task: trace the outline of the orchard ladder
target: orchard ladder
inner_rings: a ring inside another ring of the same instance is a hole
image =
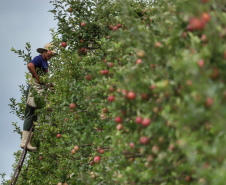
[[[27,145],[29,141],[33,127],[34,126],[32,126],[29,133],[28,137],[26,141],[25,146],[22,153],[17,166],[16,170],[15,170],[14,174],[10,183],[10,185],[15,185],[19,176],[21,170],[23,165],[23,163],[27,153]]]

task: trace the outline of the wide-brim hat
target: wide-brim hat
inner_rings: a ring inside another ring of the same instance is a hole
[[[38,53],[42,53],[44,51],[49,51],[49,49],[52,53],[52,54],[56,55],[57,54],[55,50],[55,46],[53,44],[49,43],[45,44],[44,48],[38,48],[37,51]]]

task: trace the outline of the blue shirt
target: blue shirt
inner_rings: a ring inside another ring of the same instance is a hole
[[[48,72],[48,65],[47,61],[44,60],[41,55],[37,56],[30,62],[34,64],[36,72],[37,72],[38,76],[41,76]]]

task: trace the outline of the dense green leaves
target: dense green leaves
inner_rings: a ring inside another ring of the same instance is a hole
[[[225,4],[220,1],[191,1],[185,0],[148,2],[144,1],[108,1],[104,0],[92,1],[64,0],[54,2],[55,9],[51,11],[59,22],[58,27],[52,34],[58,55],[50,60],[51,75],[42,79],[49,83],[54,83],[54,89],[47,91],[48,100],[44,106],[37,111],[38,119],[36,126],[34,144],[39,145],[37,154],[32,153],[28,156],[19,180],[19,184],[55,184],[59,183],[76,184],[172,184],[225,184],[225,161],[224,157],[225,153],[224,144],[226,140],[225,135],[225,76],[224,72],[226,55]],[[17,104],[13,98],[11,108],[20,116],[23,111],[24,97],[22,103]],[[100,162],[95,164],[94,159],[96,155],[101,157]],[[77,104],[75,109],[69,109],[70,102]],[[61,46],[61,42],[67,42],[67,48]],[[79,150],[75,151],[74,145],[79,145]],[[57,138],[57,134],[61,134],[61,138]]]

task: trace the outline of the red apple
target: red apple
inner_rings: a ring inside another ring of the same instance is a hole
[[[158,48],[162,45],[160,44],[162,43],[158,42],[156,44],[155,42],[155,47]]]
[[[70,103],[69,107],[72,109],[75,109],[76,108],[76,104],[74,103]]]
[[[113,26],[113,31],[119,30],[118,29],[118,27],[117,26]]]
[[[205,21],[203,19],[195,18],[197,17],[192,17],[191,19],[190,17],[188,28],[189,31],[198,30],[203,30],[205,27]]]
[[[117,25],[118,28],[121,28],[122,25],[119,23]]]
[[[135,99],[136,98],[136,94],[132,91],[131,91],[127,94],[127,98],[131,100]]]
[[[109,89],[110,92],[114,92],[114,87],[111,86]]]
[[[105,114],[101,114],[101,120],[103,120],[107,118]]]
[[[100,148],[100,149],[97,151],[101,154],[105,153],[105,150]]]
[[[97,163],[99,163],[101,159],[101,157],[99,156],[95,156],[94,158],[94,162]]]
[[[108,96],[108,100],[109,102],[113,102],[114,101],[114,97],[115,96],[112,95]]]
[[[150,139],[146,136],[141,136],[139,141],[140,141],[141,144],[147,144],[149,140]]]
[[[206,106],[209,107],[214,103],[214,102],[213,98],[209,97],[206,99]]]
[[[61,138],[61,134],[57,134],[57,138]]]
[[[116,127],[117,130],[121,130],[123,127],[123,126],[120,122]]]
[[[147,126],[151,123],[151,119],[149,118],[144,118],[141,124],[146,127]]]
[[[109,62],[108,65],[109,67],[113,67],[114,65],[114,63],[113,62]]]
[[[107,113],[108,111],[108,109],[106,107],[102,109],[103,114],[104,113]]]
[[[113,30],[113,27],[115,26],[111,25],[109,27],[110,30]]]
[[[137,116],[135,120],[135,121],[137,124],[141,124],[143,120],[141,116]]]
[[[72,149],[71,152],[73,155],[76,153],[75,149]]]
[[[152,84],[150,87],[151,91],[152,90],[156,88],[156,85]]]
[[[211,18],[209,13],[204,12],[203,14],[202,12],[202,20],[206,22],[208,22]]]
[[[136,64],[138,64],[142,63],[142,60],[141,59],[137,59]]]
[[[152,152],[156,154],[159,152],[159,146],[155,145],[152,147]]]
[[[122,118],[118,116],[115,118],[115,122],[117,123],[121,123],[122,122]]]
[[[168,148],[171,152],[172,151],[175,149],[175,145],[174,144],[170,144]]]
[[[82,22],[81,25],[83,27],[87,24],[84,22]]]
[[[135,145],[132,141],[130,144],[130,148],[134,148],[135,146]]]
[[[86,75],[85,77],[89,82],[91,80],[91,76],[90,75]]]
[[[44,158],[41,156],[40,155],[39,160],[42,160]]]
[[[108,75],[106,74],[108,74],[108,70],[104,70],[104,74]]]
[[[202,59],[198,61],[198,64],[200,68],[203,68],[204,64],[205,63],[203,59]]]
[[[62,42],[61,45],[61,46],[65,48],[67,45],[67,43],[66,42]]]
[[[191,177],[187,175],[185,178],[185,179],[187,182],[191,181]]]
[[[75,145],[74,148],[75,151],[78,151],[79,150],[79,146],[77,145]]]

